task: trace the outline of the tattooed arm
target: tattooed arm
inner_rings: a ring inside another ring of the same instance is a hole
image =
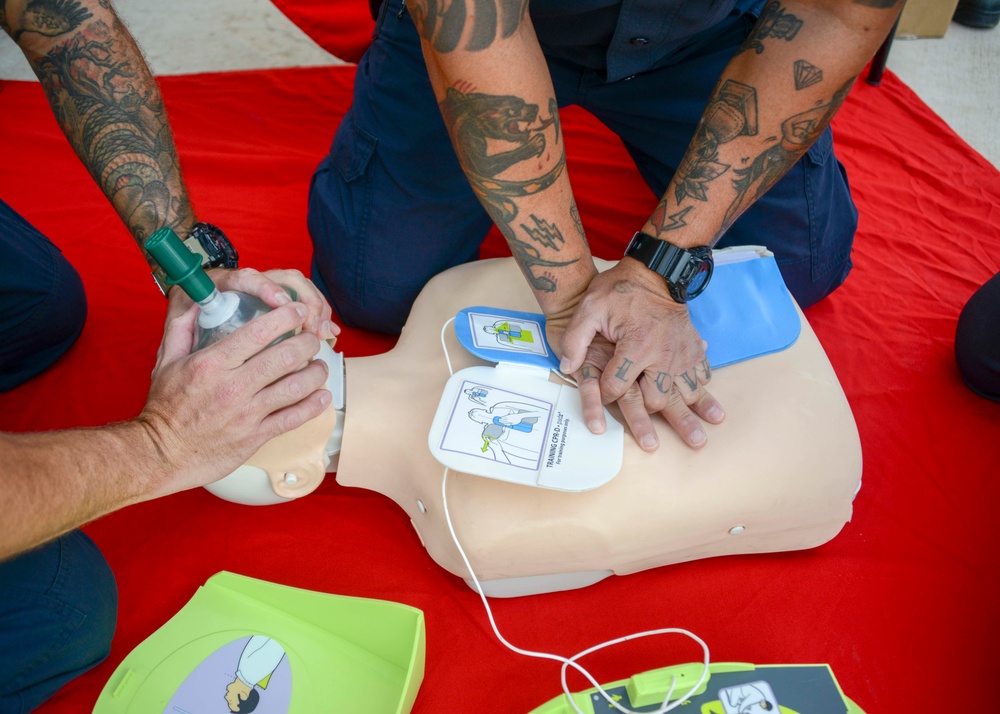
[[[664,196],[642,228],[643,232],[683,247],[714,245],[738,217],[784,175],[828,125],[857,76],[890,31],[902,5],[898,0],[773,0],[768,2],[746,41],[722,73],[684,157]],[[672,302],[661,279],[632,258],[624,258],[617,266],[594,279],[563,336],[565,369],[585,368],[581,390],[587,418],[603,421],[599,404],[626,396],[643,402],[647,412],[660,412],[690,446],[700,447],[708,440],[698,417],[717,424],[724,417],[720,406],[704,388],[711,376],[701,340],[691,324],[686,307]],[[635,410],[632,433],[652,439],[643,448],[656,448],[656,438],[647,417]],[[613,355],[606,346],[596,351],[591,339],[600,332],[613,343]],[[642,307],[652,319],[637,318]]]
[[[0,24],[21,48],[42,85],[59,124],[79,157],[118,213],[140,247],[145,238],[165,225],[185,237],[195,222],[191,206],[181,175],[176,150],[159,90],[135,42],[115,14],[107,0],[0,0]]]
[[[597,274],[565,169],[565,152],[552,81],[527,12],[528,0],[406,0],[421,38],[424,58],[454,150],[474,192],[500,230],[547,317],[547,336],[559,352],[564,331]],[[605,427],[597,376],[609,362],[616,333],[600,330],[603,336],[592,333],[581,346],[588,354],[588,362],[563,371],[575,372],[580,381],[588,426],[599,434]],[[636,439],[648,450],[655,433],[636,388],[615,397]],[[640,303],[637,310],[648,320],[658,319]]]
[[[107,0],[0,0],[0,25],[17,42],[43,86],[57,120],[78,156],[124,222],[141,251],[144,240],[161,227],[168,226],[183,237],[188,235],[195,221],[159,88],[134,41]],[[316,287],[298,271],[284,270],[260,274],[250,271],[213,271],[213,278],[221,289],[242,290],[256,295],[273,308],[290,301],[279,283],[293,287],[310,312],[305,328],[326,339],[340,331],[330,320],[331,309]],[[191,303],[182,290],[171,290],[171,315],[182,313]],[[151,267],[156,266],[152,258],[143,251]]]
[[[408,8],[419,31],[428,72],[459,161],[476,195],[501,231],[544,312],[548,315],[576,303],[596,272],[577,212],[565,168],[565,153],[551,79],[527,12],[528,0],[407,0]]]

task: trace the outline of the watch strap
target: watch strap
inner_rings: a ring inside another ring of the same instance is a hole
[[[707,246],[699,246],[691,248],[684,248],[637,231],[625,252],[626,256],[634,258],[664,278],[671,297],[676,302],[683,303],[697,296],[707,285],[713,268],[711,248]],[[688,288],[694,278],[705,270],[706,263],[708,274],[703,282],[695,291],[689,292]]]

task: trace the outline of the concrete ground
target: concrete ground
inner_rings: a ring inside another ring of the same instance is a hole
[[[267,0],[116,0],[115,6],[146,53],[150,64],[159,75],[275,67],[328,65],[342,63],[313,42]],[[1000,134],[997,130],[1000,101],[1000,27],[979,31],[952,22],[943,39],[896,39],[889,57],[888,68],[899,76],[962,137],[988,159],[1000,168]],[[33,74],[17,47],[11,41],[0,41],[0,79],[33,79]]]

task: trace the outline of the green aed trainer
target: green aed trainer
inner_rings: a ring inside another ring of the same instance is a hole
[[[714,663],[709,665],[709,676],[694,694],[686,698],[681,706],[673,711],[695,714],[834,714],[864,714],[863,710],[843,693],[829,666],[825,664],[773,665],[756,666],[748,663]],[[690,663],[645,672],[626,679],[607,684],[602,687],[617,705],[636,712],[651,712],[660,710],[673,682],[672,702],[686,694],[701,678],[704,664]],[[573,703],[585,714],[610,713],[616,711],[596,689],[573,693]],[[562,694],[530,712],[530,714],[576,714],[566,695]]]

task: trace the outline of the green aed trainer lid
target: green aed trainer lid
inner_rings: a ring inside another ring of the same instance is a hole
[[[196,302],[201,302],[215,290],[215,285],[202,268],[201,259],[186,247],[174,231],[167,226],[155,231],[144,243],[145,250],[153,257],[166,273],[168,284],[178,285]]]
[[[125,657],[107,683],[94,706],[93,714],[227,714],[234,712],[265,714],[324,714],[328,712],[363,712],[367,714],[409,714],[424,675],[425,651],[424,617],[420,610],[399,603],[309,591],[223,572],[213,575],[178,613]]]

